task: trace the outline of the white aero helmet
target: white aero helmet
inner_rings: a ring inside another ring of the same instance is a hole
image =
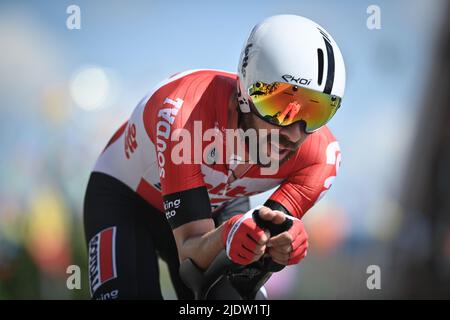
[[[318,129],[329,121],[339,107],[345,88],[345,66],[341,52],[335,41],[321,26],[306,18],[295,15],[276,15],[266,19],[254,27],[242,50],[238,70],[238,100],[241,112],[247,113],[252,111],[264,119],[276,125],[285,126],[298,121],[304,121],[306,132],[312,132]]]

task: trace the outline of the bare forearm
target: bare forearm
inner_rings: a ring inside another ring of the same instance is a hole
[[[205,269],[208,267],[217,255],[224,247],[221,238],[222,226],[217,228],[213,228],[206,232],[202,234],[190,236],[182,241],[177,241],[178,250],[180,259],[182,261],[188,258],[192,259],[198,267]]]

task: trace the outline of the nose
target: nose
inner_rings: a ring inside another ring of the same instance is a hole
[[[280,135],[290,142],[295,143],[299,142],[303,137],[305,135],[302,125],[299,123],[286,127],[283,127],[280,131]]]

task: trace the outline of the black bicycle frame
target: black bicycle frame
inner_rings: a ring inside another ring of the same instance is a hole
[[[257,261],[245,266],[234,263],[227,256],[225,250],[222,250],[216,257],[207,269],[203,271],[190,259],[184,260],[180,266],[180,275],[183,281],[193,292],[196,300],[207,300],[211,290],[223,280],[228,280],[243,300],[254,300],[259,290],[267,281],[273,273],[281,270],[286,266],[275,263],[270,257],[266,256]],[[259,227],[270,232],[270,236],[275,236],[290,229],[292,225],[292,220],[286,219],[282,224],[275,224],[269,221],[263,220],[259,215],[256,209],[252,215],[255,222]]]

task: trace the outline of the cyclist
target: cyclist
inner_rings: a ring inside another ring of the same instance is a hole
[[[267,254],[276,262],[284,265],[297,264],[306,256],[308,243],[306,231],[300,219],[329,189],[336,175],[340,161],[340,150],[337,141],[326,125],[340,106],[345,86],[345,69],[342,55],[335,41],[321,26],[306,18],[294,15],[278,15],[267,18],[253,28],[242,50],[237,74],[213,70],[195,70],[179,73],[162,82],[136,106],[130,117],[114,134],[99,157],[91,174],[85,196],[84,212],[85,234],[88,243],[90,288],[93,299],[124,298],[162,298],[159,280],[158,257],[168,264],[172,282],[179,299],[192,298],[192,293],[181,281],[178,273],[179,261],[190,257],[200,268],[206,268],[221,250],[226,250],[228,257],[237,264],[246,265]],[[276,223],[292,218],[294,224],[289,231],[273,236],[256,226],[251,216],[249,196],[279,186],[263,205],[258,207],[261,218]],[[256,132],[256,141],[248,132]]]

